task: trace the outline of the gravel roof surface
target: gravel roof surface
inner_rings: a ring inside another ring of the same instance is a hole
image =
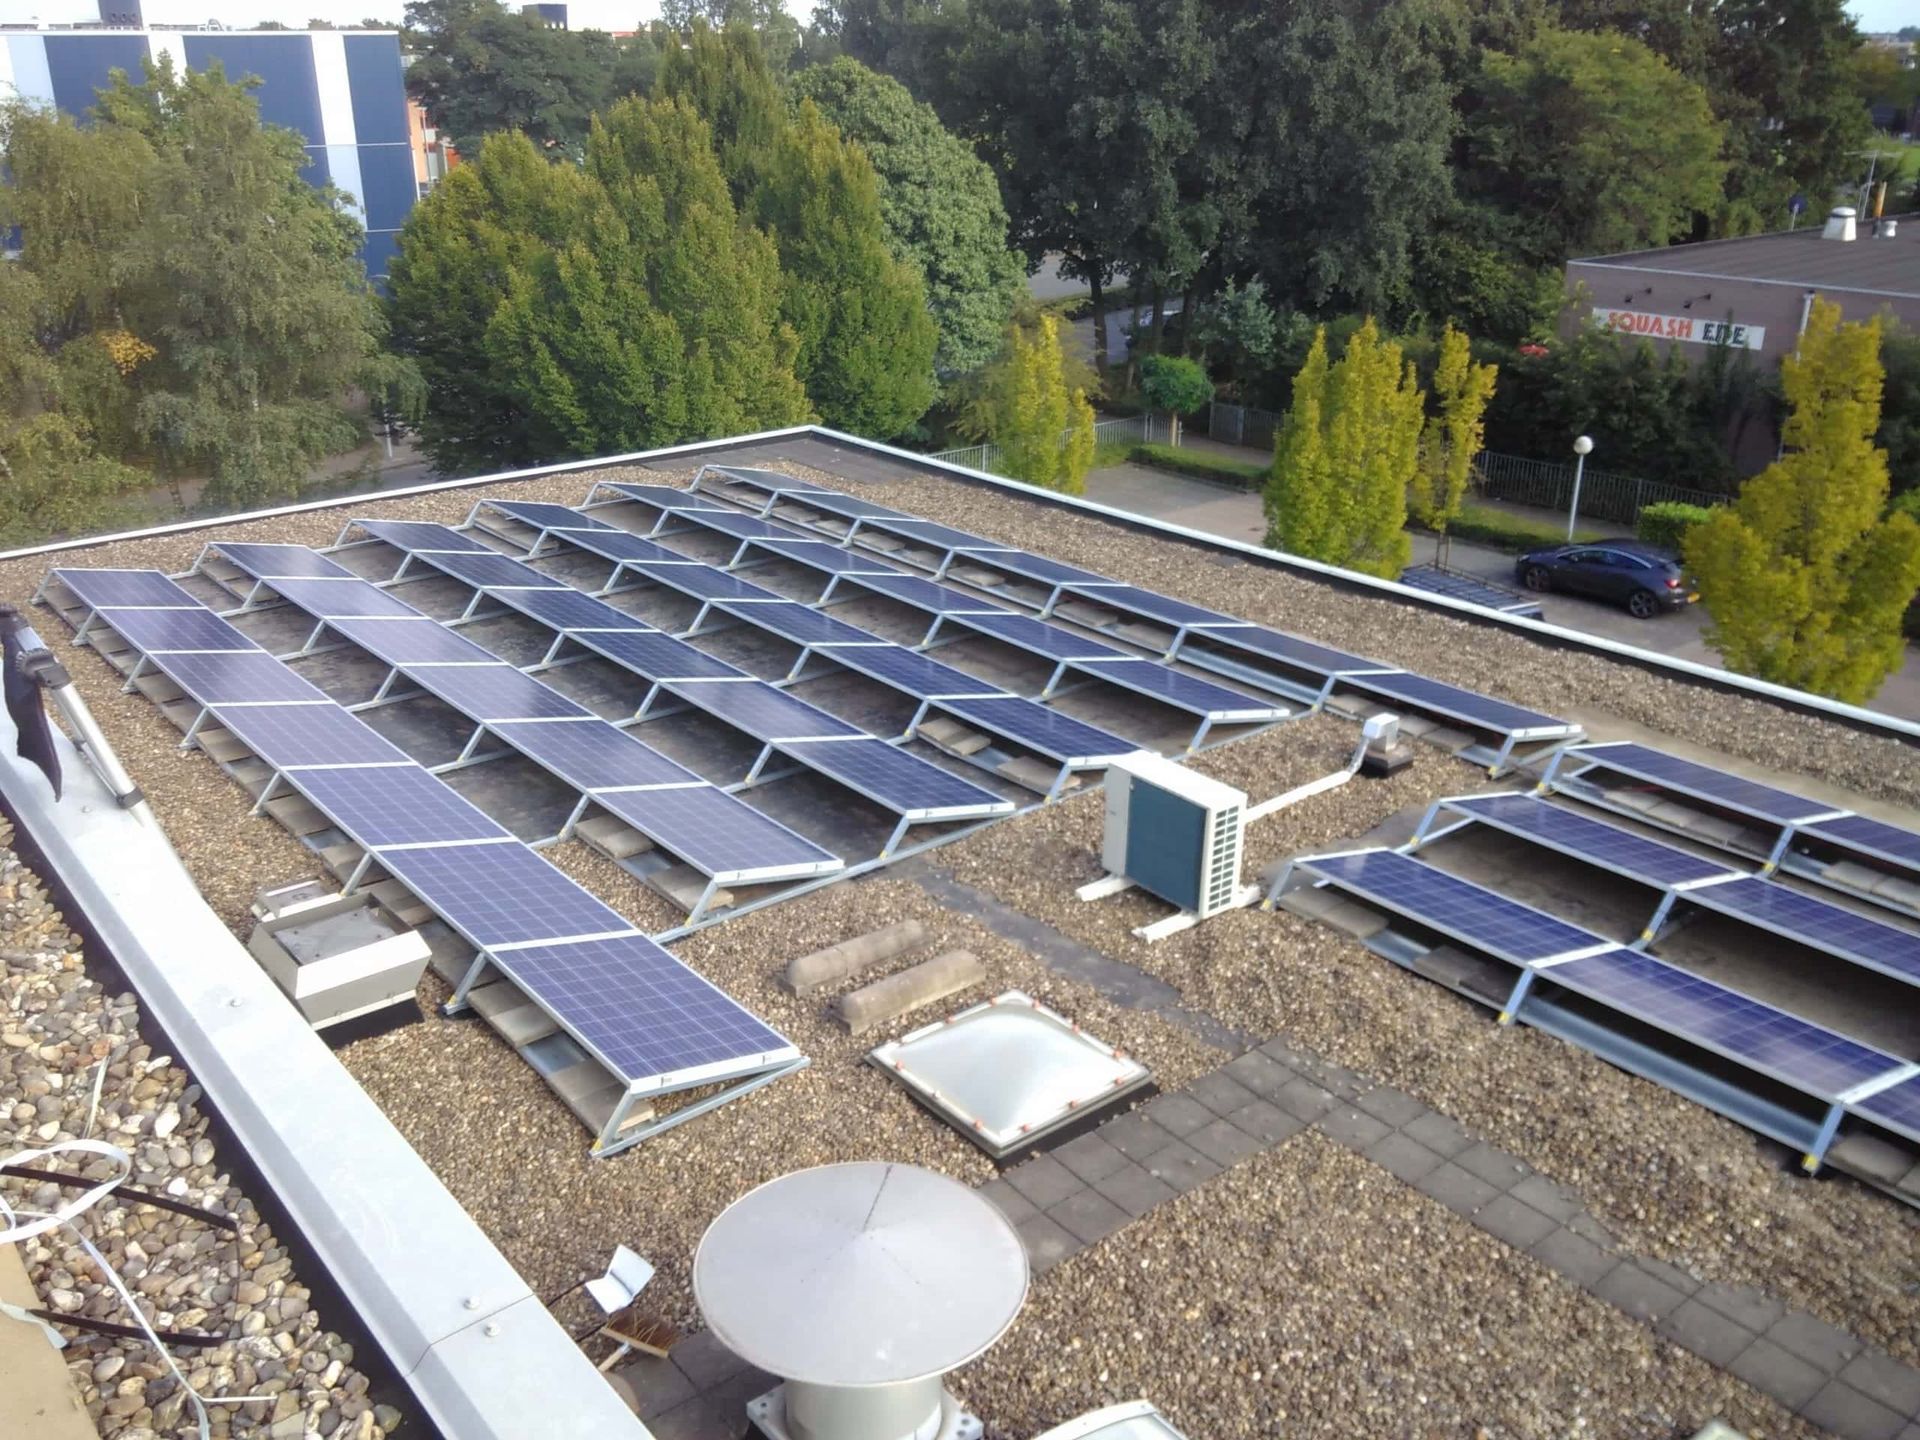
[[[87,965],[80,946],[41,885],[11,849],[12,828],[0,818],[0,1156],[86,1135],[119,1146],[134,1156],[133,1183],[236,1218],[241,1228],[232,1238],[200,1221],[109,1197],[76,1222],[134,1293],[147,1319],[158,1328],[232,1336],[217,1347],[174,1351],[180,1369],[202,1397],[259,1396],[245,1404],[208,1406],[214,1435],[310,1435],[377,1440],[400,1420],[399,1413],[370,1399],[368,1377],[352,1368],[353,1348],[323,1325],[284,1248],[225,1169],[188,1074],[142,1039],[136,997],[108,990],[109,977]],[[65,1353],[69,1374],[106,1440],[141,1440],[194,1433],[194,1414],[177,1379],[148,1343],[76,1332]],[[68,1227],[23,1242],[29,1276],[49,1309],[130,1324],[119,1295]],[[75,1199],[75,1189],[10,1180],[3,1182],[10,1204],[43,1213]],[[112,1161],[61,1154],[50,1166],[102,1180],[118,1172]],[[92,1117],[94,1077],[106,1061],[97,1114]]]

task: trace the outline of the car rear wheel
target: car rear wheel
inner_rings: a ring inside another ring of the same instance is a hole
[[[1522,580],[1527,589],[1537,592],[1549,592],[1552,588],[1552,574],[1543,566],[1536,565],[1530,567],[1524,572]]]
[[[1648,590],[1637,590],[1628,597],[1626,608],[1633,617],[1643,620],[1653,618],[1661,609],[1658,597]]]

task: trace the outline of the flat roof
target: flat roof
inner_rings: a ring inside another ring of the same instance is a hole
[[[1870,219],[1858,222],[1859,238],[1852,242],[1823,240],[1820,219],[1790,231],[1576,259],[1568,265],[1802,286],[1903,298],[1920,298],[1920,213],[1893,217],[1902,222],[1893,238],[1874,236]]]

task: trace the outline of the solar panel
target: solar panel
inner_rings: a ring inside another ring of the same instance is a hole
[[[1524,794],[1496,794],[1449,801],[1450,808],[1554,850],[1661,888],[1737,873],[1715,861]]]
[[[876,502],[830,490],[811,490],[806,492],[800,503],[830,513],[850,518],[909,520],[917,518],[907,513]]]
[[[490,509],[540,529],[613,529],[607,523],[567,506],[550,503],[506,500],[485,502]]]
[[[1543,611],[1540,602],[1522,594],[1474,577],[1444,570],[1434,566],[1409,566],[1401,574],[1398,582],[1411,588],[1442,595],[1506,613],[1538,618]]]
[[[193,611],[162,609],[117,609],[103,616],[103,620],[139,650],[149,653],[176,651],[256,651],[261,648],[226,621],[204,610]]]
[[[407,670],[408,679],[437,698],[459,710],[477,722],[508,720],[591,716],[589,710],[505,663],[489,667],[422,665]]]
[[[477,663],[498,664],[501,658],[429,618],[347,618],[329,623],[329,628],[345,639],[392,666],[419,664]]]
[[[760,739],[771,742],[863,736],[861,729],[758,680],[750,681],[703,681],[677,684],[672,693]]]
[[[1247,623],[1205,608],[1170,598],[1153,591],[1133,586],[1107,584],[1087,588],[1083,598],[1108,607],[1127,611],[1174,627],[1195,626],[1239,627]],[[1075,595],[1082,594],[1082,587],[1069,586]]]
[[[725,791],[707,785],[672,789],[600,792],[592,797],[594,802],[708,875],[724,881],[747,877],[766,879],[829,872],[843,868],[836,857]]]
[[[215,710],[216,723],[234,734],[265,762],[280,769],[318,765],[359,765],[408,760],[407,755],[354,716],[334,705],[293,704],[240,706]]]
[[[1147,659],[1125,658],[1110,660],[1079,662],[1076,672],[1156,699],[1178,709],[1220,721],[1264,721],[1284,719],[1291,713],[1287,707],[1204,680]]]
[[[1920,934],[1866,916],[1768,880],[1747,878],[1686,893],[1691,903],[1773,931],[1809,947],[1830,953],[1912,984],[1920,986]]]
[[[690,558],[654,541],[617,529],[596,530],[555,532],[554,537],[602,558],[613,561],[654,562],[664,564],[693,564]]]
[[[1008,693],[1001,687],[904,647],[843,647],[832,650],[826,658],[923,700],[965,696],[1003,696]]]
[[[52,573],[89,609],[112,607],[159,607],[205,609],[204,604],[159,571],[149,570],[55,568]]]
[[[272,589],[290,603],[318,618],[369,616],[418,616],[420,612],[402,600],[362,579],[326,579],[297,578],[272,580]]]
[[[1588,760],[1599,766],[1782,825],[1828,813],[1837,808],[1635,743],[1621,743],[1575,747],[1567,757]]]
[[[508,837],[508,832],[440,779],[415,765],[299,770],[288,777],[310,800],[352,837],[369,848],[449,841],[478,841]]]
[[[995,556],[991,563],[993,568],[1051,585],[1103,586],[1118,584],[1094,572],[1069,565],[1026,551],[1010,550]]]
[[[1920,833],[1860,815],[1850,815],[1805,826],[1801,834],[1912,868],[1920,868]]]
[[[1453,875],[1388,849],[1302,859],[1299,864],[1390,910],[1513,963],[1524,964],[1602,943],[1601,937]]]
[[[848,576],[855,583],[869,590],[937,614],[985,614],[1008,613],[1003,606],[968,595],[961,591],[935,582],[908,575],[864,575]]]
[[[633,671],[651,681],[721,679],[741,676],[744,672],[685,642],[659,632],[583,632],[570,636],[586,648]]]
[[[1138,746],[1083,722],[1018,696],[995,697],[942,699],[940,707],[1063,763],[1091,765],[1137,751]]]
[[[1353,688],[1503,734],[1528,735],[1558,735],[1578,733],[1579,727],[1573,723],[1424,676],[1403,672],[1389,674],[1352,676],[1347,681]]]
[[[479,948],[520,942],[630,932],[633,926],[549,863],[519,843],[476,843],[437,847],[388,850],[380,854],[379,863],[458,932]]]
[[[556,1015],[581,1044],[626,1083],[635,1084],[692,1071],[710,1072],[702,1078],[717,1079],[746,1062],[752,1069],[794,1053],[790,1043],[652,941],[636,935],[557,946],[533,946],[499,955],[495,961],[514,981]]]
[[[1286,663],[1322,676],[1328,676],[1372,670],[1391,670],[1395,667],[1264,627],[1250,626],[1244,628],[1209,630],[1191,638],[1243,650]]]
[[[761,603],[741,605],[723,602],[717,608],[730,615],[801,645],[864,646],[886,646],[892,643],[800,603]]]
[[[255,578],[342,577],[352,576],[354,572],[305,546],[289,544],[222,542],[215,542],[214,549]]]
[[[1896,1067],[1899,1062],[1888,1055],[1640,952],[1617,949],[1552,966],[1543,977],[1620,1011],[1829,1100]]]
[[[1108,644],[1079,635],[1063,627],[1024,615],[1002,612],[993,614],[964,616],[957,621],[969,630],[981,633],[1028,651],[1059,661],[1124,657],[1126,653]]]
[[[646,632],[654,629],[643,621],[600,600],[571,591],[513,590],[490,596],[513,609],[557,630],[605,630]]]
[[[667,485],[629,482],[606,482],[610,488],[627,497],[664,510],[708,510],[726,508],[710,498]]]
[[[877,738],[795,747],[790,754],[803,763],[846,784],[897,813],[918,818],[936,818],[938,812],[947,812],[955,817],[1008,813],[1013,804],[946,770]]]
[[[263,651],[244,651],[215,654],[170,654],[157,662],[165,673],[189,695],[204,705],[326,700],[324,693]]]
[[[406,551],[451,551],[485,553],[498,553],[474,537],[438,523],[366,519],[357,519],[352,523],[369,535]]]
[[[1857,1102],[1851,1107],[1855,1112],[1891,1129],[1920,1140],[1920,1077],[1914,1077]]]
[[[900,568],[864,552],[851,551],[825,541],[796,539],[756,541],[756,547],[821,572],[839,574],[900,574]]]
[[[581,791],[618,787],[705,782],[627,732],[600,720],[579,720],[559,723],[507,722],[490,726],[492,733]]]
[[[922,519],[888,520],[884,526],[889,532],[945,549],[963,551],[1016,551],[1016,547],[935,522]]]
[[[565,583],[503,555],[458,553],[414,552],[420,554],[437,570],[478,588],[567,589]]]
[[[781,600],[785,598],[726,572],[700,564],[637,564],[629,567],[630,573],[636,573],[672,589],[701,600]]]
[[[791,538],[793,533],[790,529],[758,518],[731,511],[703,511],[692,517],[704,528],[742,539]]]
[[[823,491],[817,482],[800,479],[779,471],[756,467],[714,465],[708,468],[725,479],[754,486],[771,493],[792,492],[833,494],[838,492]]]

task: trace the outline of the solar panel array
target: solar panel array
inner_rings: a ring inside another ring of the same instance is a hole
[[[121,629],[122,605],[168,607],[171,613],[190,617],[198,640],[211,621],[229,632],[226,654],[277,667],[285,680],[271,702],[227,699],[220,686],[204,701],[212,721],[230,730],[390,873],[479,950],[631,1091],[654,1091],[748,1075],[798,1061],[796,1048],[377,734],[158,572],[61,570],[53,575],[88,608],[88,620]],[[134,643],[143,660],[193,694],[180,675],[201,654]]]
[[[1399,578],[1400,584],[1523,618],[1541,618],[1542,608],[1540,601],[1497,585],[1434,565],[1413,565],[1403,570]]]
[[[1493,794],[1447,800],[1448,808],[1542,846],[1662,889],[1708,881],[1730,879],[1738,873],[1715,861],[1526,794]]]

